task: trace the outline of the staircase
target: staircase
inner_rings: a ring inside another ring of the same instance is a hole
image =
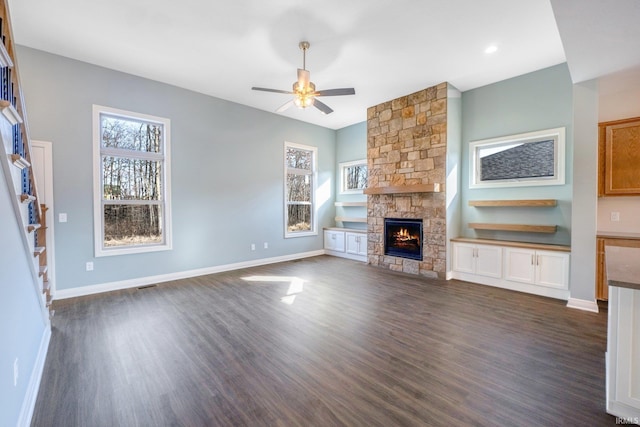
[[[33,260],[29,264],[32,268],[35,289],[40,296],[42,312],[49,320],[53,314],[47,271],[46,220],[46,206],[40,204],[31,163],[31,149],[24,102],[20,84],[8,9],[6,0],[0,0],[0,137],[5,155],[0,156],[0,165],[11,194],[15,194],[13,209],[17,218],[23,229],[23,248],[8,248],[12,250],[24,250],[26,256]]]

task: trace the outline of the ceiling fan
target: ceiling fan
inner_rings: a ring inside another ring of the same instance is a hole
[[[354,88],[344,88],[323,90],[317,91],[314,83],[310,81],[310,73],[306,68],[306,52],[310,47],[309,41],[301,41],[298,46],[303,52],[303,68],[297,70],[297,74],[298,80],[293,83],[293,91],[282,90],[258,87],[252,87],[252,90],[280,93],[294,95],[293,99],[288,101],[275,111],[281,113],[293,105],[303,109],[311,106],[315,106],[324,114],[329,114],[333,112],[331,108],[317,99],[317,97],[326,96],[331,96],[354,95],[355,91]]]

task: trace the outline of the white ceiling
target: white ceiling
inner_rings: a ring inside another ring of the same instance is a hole
[[[289,90],[303,62],[298,42],[306,39],[312,44],[307,56],[307,67],[318,90],[354,86],[357,95],[321,98],[336,111],[325,116],[315,109],[288,109],[283,115],[329,128],[336,129],[365,120],[368,107],[447,81],[463,91],[568,61],[573,80],[577,82],[640,65],[639,0],[251,0],[218,1],[210,0],[9,0],[14,36],[18,44],[163,82],[271,112],[288,100],[288,95],[251,91],[252,85]],[[485,50],[490,44],[499,47],[496,53],[486,55]]]

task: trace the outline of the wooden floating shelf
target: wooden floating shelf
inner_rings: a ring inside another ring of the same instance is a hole
[[[468,203],[469,206],[482,207],[553,207],[557,206],[557,199],[530,199],[528,200],[470,200]]]
[[[34,257],[37,256],[41,255],[45,250],[45,247],[35,247],[34,250]]]
[[[336,222],[350,222],[365,223],[367,222],[367,218],[359,217],[348,217],[336,216],[335,219]]]
[[[375,187],[377,188],[367,188],[363,190],[363,193],[369,195],[392,194],[417,193],[437,193],[441,191],[440,184],[437,183],[433,184],[421,184],[401,186]]]
[[[367,206],[367,202],[336,202],[335,201],[334,206],[339,207],[365,207]]]
[[[554,233],[558,230],[556,225],[539,225],[517,224],[506,224],[484,223],[468,223],[469,228],[481,230],[508,231],[523,232],[546,233]]]

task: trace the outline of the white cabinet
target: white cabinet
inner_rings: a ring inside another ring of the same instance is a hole
[[[459,272],[479,275],[489,277],[501,278],[502,274],[502,248],[498,246],[493,246],[463,243],[453,243],[453,270]]]
[[[452,240],[451,249],[452,258],[451,263],[452,269],[450,277],[461,280],[555,298],[567,300],[569,296],[568,284],[569,280],[570,247],[560,246],[491,240],[487,239],[457,238]]]
[[[609,286],[608,319],[607,368],[607,381],[606,404],[607,412],[623,419],[626,424],[640,424],[640,290],[614,286]]]
[[[346,253],[367,257],[367,235],[363,233],[345,232],[346,242]]]
[[[331,251],[341,252],[345,252],[345,231],[328,230],[324,230],[324,248]]]
[[[568,285],[569,267],[569,254],[562,252],[545,251],[522,248],[505,248],[505,279],[508,280],[562,289],[567,289]]]
[[[367,234],[365,230],[359,230],[340,228],[330,228],[324,230],[324,244],[325,254],[336,256],[367,262]]]

